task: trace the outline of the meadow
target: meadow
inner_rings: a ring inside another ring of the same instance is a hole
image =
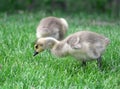
[[[58,12],[50,14],[51,13],[44,12],[40,11],[42,12],[34,12],[36,13],[28,12],[12,14],[7,15],[6,13],[0,13],[0,89],[120,89],[120,21],[109,17],[109,15],[91,14],[80,13],[76,14],[70,14],[62,13]],[[86,67],[82,67],[80,62],[69,56],[67,57],[62,58],[58,58],[53,55],[48,51],[44,51],[35,57],[33,57],[34,48],[33,50],[34,42],[36,39],[36,28],[41,18],[45,17],[47,16],[53,16],[62,17],[66,18],[69,24],[69,28],[68,32],[66,36],[75,32],[83,30],[88,30],[96,32],[104,35],[110,39],[110,43],[103,55],[102,58],[103,58],[102,63],[102,71],[99,70],[97,66],[96,61],[90,62],[88,62]]]

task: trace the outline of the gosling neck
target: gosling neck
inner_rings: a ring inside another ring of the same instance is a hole
[[[51,37],[47,37],[46,40],[47,45],[46,43],[47,46],[45,47],[49,47],[47,48],[52,49],[55,45],[60,43],[60,41],[56,40],[56,39]]]

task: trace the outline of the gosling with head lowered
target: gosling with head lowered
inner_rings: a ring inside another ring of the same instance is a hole
[[[77,32],[68,36],[68,37],[61,41],[56,40],[56,39],[51,37],[41,38],[37,40],[34,46],[35,51],[34,56],[43,51],[47,49],[50,49],[52,54],[53,54],[59,57],[63,57],[69,55],[73,56],[74,57],[78,60],[82,61],[82,65],[86,65],[86,61],[94,60],[97,59],[98,67],[101,67],[101,59],[102,59],[101,57],[102,55],[109,43],[109,39],[104,36],[94,32],[88,31],[80,31],[78,32]]]
[[[62,40],[64,38],[68,28],[68,24],[66,20],[63,18],[59,18],[51,16],[52,17],[47,17],[42,19],[39,24],[36,30],[36,35],[37,39],[43,37],[52,37],[58,40]]]

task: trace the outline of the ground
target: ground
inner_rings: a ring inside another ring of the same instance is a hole
[[[0,16],[0,89],[120,89],[120,21],[109,17],[109,15],[91,14],[78,13],[74,14],[69,14],[57,12],[52,14],[44,12],[40,11],[42,12],[36,12],[34,13],[28,12],[12,14],[7,15],[6,13],[1,13]],[[69,56],[64,58],[58,58],[49,53],[49,51],[45,51],[35,57],[33,57],[33,53],[34,51],[33,46],[36,39],[36,28],[41,18],[45,17],[48,16],[65,17],[69,24],[69,28],[68,32],[66,36],[73,33],[77,31],[86,30],[88,30],[96,32],[104,35],[110,39],[110,43],[102,57],[103,58],[102,63],[102,71],[99,70],[96,64],[96,61],[90,62],[88,62],[86,67],[81,67],[81,62],[80,62]]]

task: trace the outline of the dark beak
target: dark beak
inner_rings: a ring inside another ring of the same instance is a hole
[[[39,53],[35,51],[33,56],[35,56]]]

